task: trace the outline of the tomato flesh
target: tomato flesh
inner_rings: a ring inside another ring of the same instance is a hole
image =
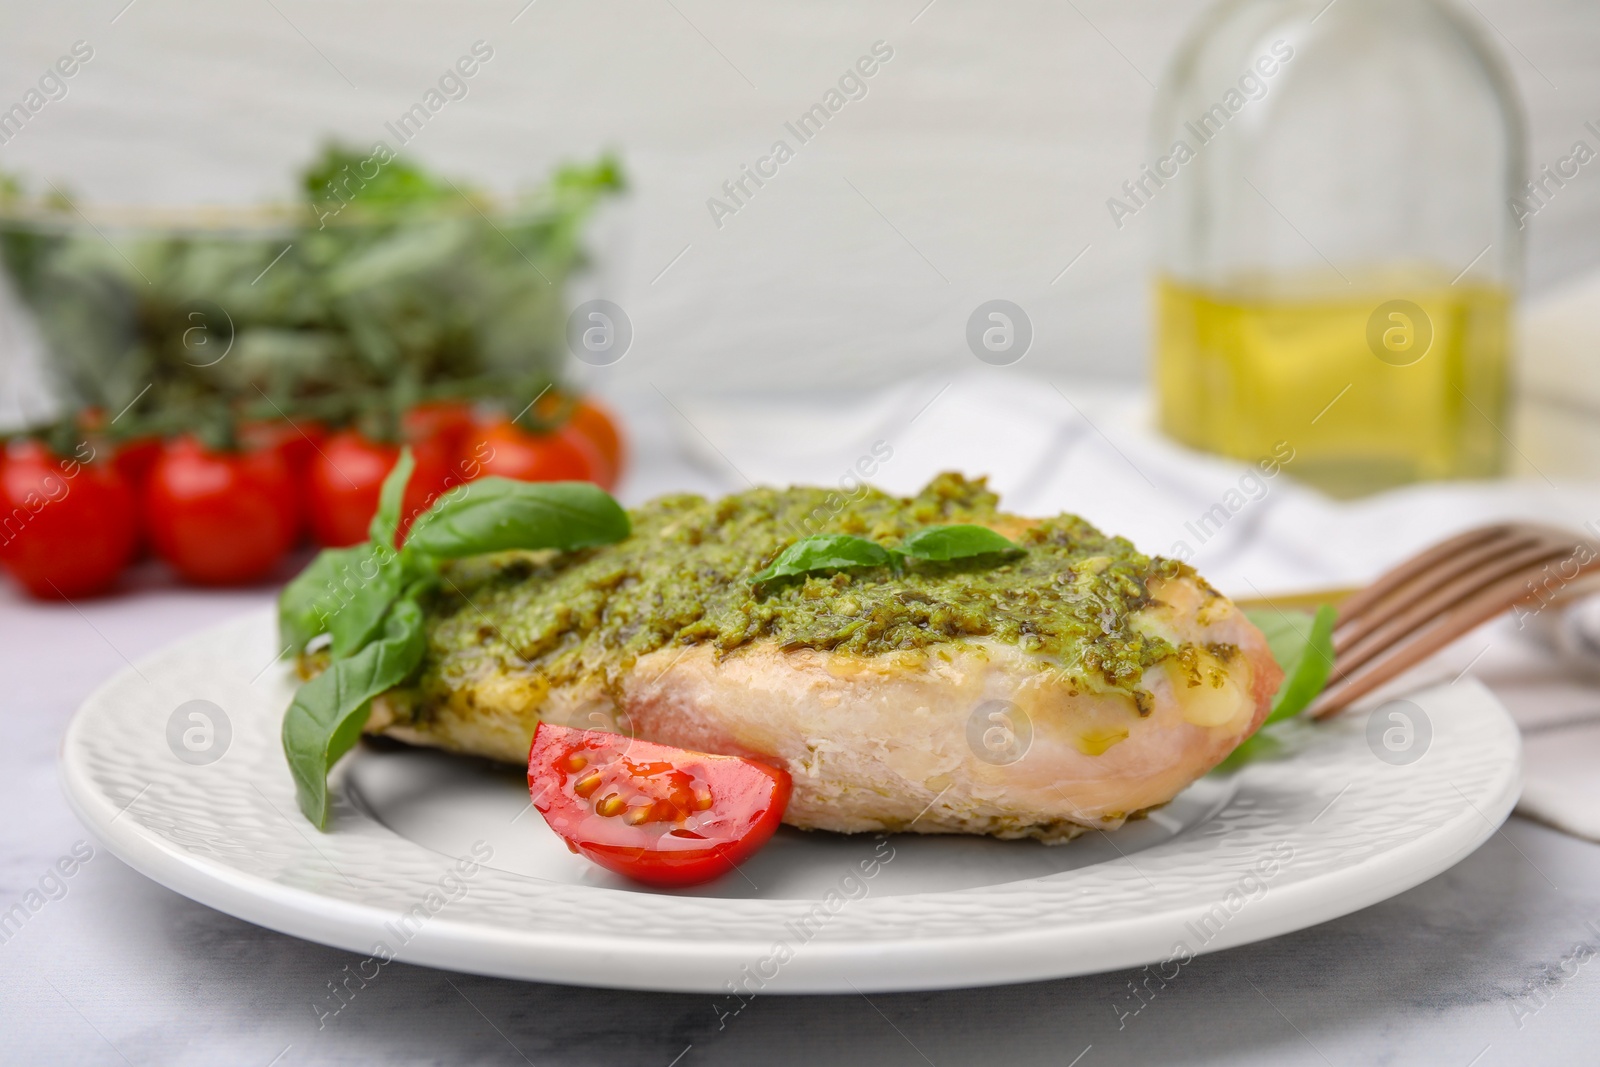
[[[528,778],[533,804],[570,848],[605,868],[635,880],[656,886],[686,886],[707,882],[730,872],[767,842],[780,823],[792,789],[790,774],[781,769],[746,758],[714,755],[638,740],[603,731],[539,724],[530,751]]]

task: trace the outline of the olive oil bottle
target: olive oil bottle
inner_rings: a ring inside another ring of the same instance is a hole
[[[1288,473],[1344,498],[1419,480],[1494,476],[1503,469],[1512,360],[1511,324],[1522,257],[1522,233],[1512,207],[1522,181],[1525,145],[1520,109],[1495,50],[1449,0],[1226,0],[1204,17],[1175,57],[1157,98],[1150,161],[1110,213],[1117,224],[1148,206],[1158,218],[1159,266],[1155,283],[1154,377],[1160,427],[1174,439],[1196,448],[1254,461],[1286,444],[1295,452]]]
[[[1342,293],[1319,288],[1299,292],[1281,280],[1203,288],[1166,277],[1158,281],[1156,378],[1161,427],[1171,436],[1190,446],[1248,460],[1272,454],[1279,441],[1292,443],[1296,457],[1290,472],[1336,496],[1348,497],[1413,481],[1493,476],[1502,469],[1508,402],[1510,293],[1502,287],[1478,282],[1450,284],[1448,279],[1355,283]]]

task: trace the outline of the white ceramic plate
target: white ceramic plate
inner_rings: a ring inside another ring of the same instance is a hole
[[[360,747],[335,772],[336,814],[326,835],[299,816],[277,732],[293,683],[286,665],[274,663],[273,620],[263,612],[203,633],[119,675],[93,695],[72,720],[61,753],[66,790],[79,815],[116,855],[154,880],[207,905],[273,929],[368,955],[482,974],[576,984],[683,991],[836,992],[953,987],[1043,979],[1174,960],[1307,927],[1384,900],[1450,867],[1482,843],[1509,813],[1519,792],[1519,734],[1486,689],[1468,680],[1317,728],[1298,755],[1203,780],[1147,820],[1058,847],[970,838],[811,834],[785,829],[739,873],[696,891],[664,892],[634,888],[568,852],[530,808],[520,772],[443,754],[374,743]]]

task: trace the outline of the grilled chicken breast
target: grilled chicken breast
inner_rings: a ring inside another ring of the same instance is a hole
[[[634,512],[634,535],[619,545],[574,554],[508,554],[455,563],[431,612],[428,656],[420,684],[379,698],[366,729],[410,742],[522,764],[537,722],[606,729],[695,750],[759,758],[786,767],[795,783],[785,821],[796,827],[840,831],[958,832],[1060,841],[1092,828],[1108,829],[1171,798],[1223,759],[1262,723],[1282,676],[1262,637],[1237,608],[1180,562],[1144,556],[1072,515],[1037,521],[1004,514],[981,482],[945,474],[912,499],[811,489],[756,490],[719,500],[667,497]],[[1026,548],[1021,558],[926,566],[898,576],[885,569],[819,575],[757,590],[749,580],[787,546],[808,533],[844,532],[891,542],[923,526],[967,522],[989,526]]]

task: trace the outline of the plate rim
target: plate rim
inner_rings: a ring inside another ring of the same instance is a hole
[[[1157,928],[1168,933],[1211,909],[1217,902],[1202,894],[1192,906],[1094,924],[1098,938],[1086,938],[1081,921],[1001,932],[977,930],[862,943],[821,939],[804,943],[779,976],[761,986],[761,994],[914,991],[1010,984],[1104,972],[1157,963],[1149,948]],[[121,670],[95,689],[75,712],[62,738],[58,765],[69,806],[115,856],[151,880],[204,905],[281,933],[369,956],[382,928],[401,914],[382,905],[319,893],[185,851],[176,841],[124,816],[139,797],[120,809],[94,781],[78,747],[92,711],[149,667],[235,627],[259,624],[270,611],[256,610],[196,632]],[[514,979],[598,987],[726,994],[740,971],[772,946],[768,938],[729,937],[712,947],[680,935],[645,939],[579,930],[500,930],[444,912],[426,922],[393,958],[415,965]],[[1521,737],[1503,706],[1479,681],[1468,678],[1459,691],[1487,701],[1513,741],[1497,775],[1458,813],[1416,837],[1330,872],[1278,885],[1251,903],[1247,919],[1229,922],[1193,954],[1197,956],[1274,937],[1342,917],[1405,891],[1448,869],[1482,845],[1511,812],[1521,791]],[[1037,878],[1002,885],[908,895],[912,897],[964,897],[1024,886]],[[381,833],[422,849],[368,814],[356,805],[358,817]],[[671,898],[735,910],[746,901],[724,898]],[[573,886],[583,892],[651,897],[649,892]],[[907,895],[863,899],[887,908]]]

